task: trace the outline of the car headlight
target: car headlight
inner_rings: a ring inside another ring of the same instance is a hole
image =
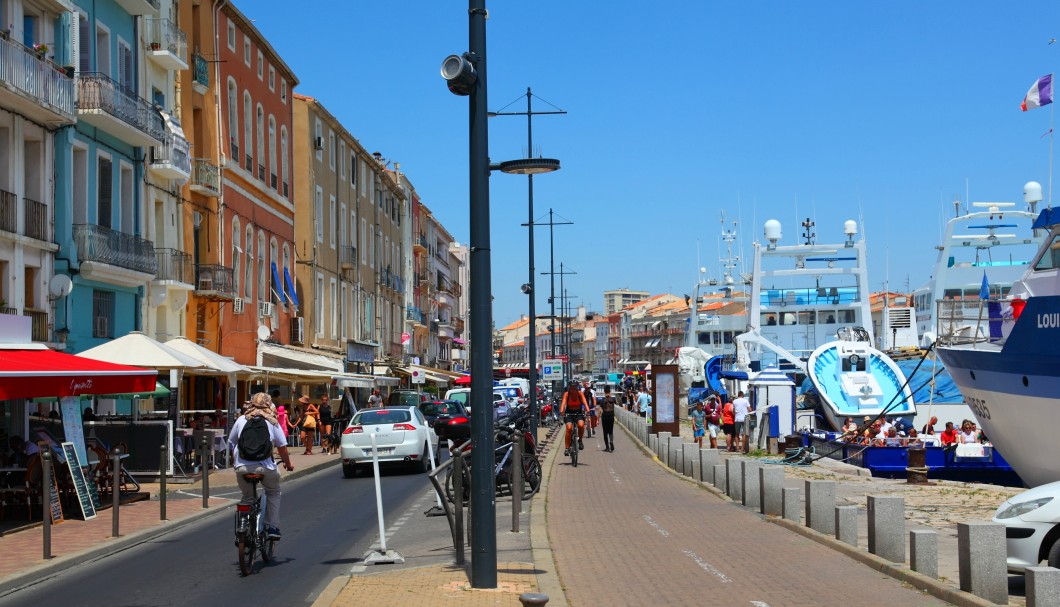
[[[1001,519],[1005,519],[1012,518],[1024,515],[1050,503],[1053,499],[1051,496],[1043,498],[1012,504],[1007,507],[1002,509],[997,513],[996,518]]]

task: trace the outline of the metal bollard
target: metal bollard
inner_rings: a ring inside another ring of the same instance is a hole
[[[519,601],[523,607],[534,607],[547,605],[549,598],[547,595],[536,593],[524,593],[519,596]]]
[[[464,542],[464,520],[463,497],[463,475],[464,465],[463,456],[459,449],[454,455],[455,461],[452,468],[453,494],[455,539],[454,544],[456,565],[465,565]]]
[[[120,489],[121,459],[121,448],[115,447],[111,455],[112,471],[112,537],[119,537],[119,520],[120,500],[121,494]]]
[[[519,519],[521,512],[521,505],[523,492],[522,447],[522,435],[519,433],[513,440],[512,463],[511,469],[512,497],[512,532],[518,533],[520,529]]]
[[[160,467],[159,482],[160,486],[159,490],[160,520],[166,520],[167,516],[166,507],[166,483],[168,459],[168,451],[167,444],[163,442],[160,448]]]
[[[51,509],[52,487],[53,483],[52,478],[52,457],[50,448],[41,450],[42,467],[43,471],[42,485],[43,493],[42,501],[43,503],[43,559],[48,561],[51,557]]]
[[[208,437],[204,433],[201,443],[201,453],[200,458],[202,473],[202,506],[204,509],[208,508],[209,490],[209,473],[210,467],[207,460]]]

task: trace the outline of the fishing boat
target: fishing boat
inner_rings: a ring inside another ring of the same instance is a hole
[[[1047,207],[1039,214],[1032,227],[1046,231],[1046,237],[1019,280],[1014,282],[1007,296],[984,298],[975,329],[967,333],[940,337],[937,351],[989,439],[1030,487],[1060,480],[1060,443],[1056,439],[1056,428],[1049,422],[1060,404],[1060,211]],[[1040,197],[1040,187],[1032,183],[1025,190],[1025,198]]]
[[[1022,276],[1027,265],[1044,238],[1044,231],[1034,231],[1031,226],[1037,217],[1036,206],[1041,199],[1041,186],[1033,181],[1025,185],[1027,210],[1018,210],[1014,202],[972,202],[973,212],[963,212],[960,201],[954,201],[955,216],[947,221],[931,278],[913,292],[917,331],[923,348],[929,347],[940,335],[967,335],[981,325],[978,316],[981,286],[984,276],[989,286],[989,294],[995,298],[1007,295],[1013,283]],[[940,323],[938,301],[947,301],[947,313]]]
[[[859,235],[857,223],[851,219],[843,223],[844,242],[829,245],[816,243],[815,223],[809,219],[802,222],[804,243],[781,246],[782,226],[777,220],[769,220],[764,225],[765,244],[755,243],[748,330],[737,337],[737,362],[733,371],[753,372],[770,365],[795,376],[796,385],[804,386],[806,376],[818,397],[819,413],[832,427],[839,428],[845,416],[878,414],[888,409],[890,415],[915,415],[915,406],[905,386],[905,377],[892,361],[872,345],[874,341],[865,242]]]

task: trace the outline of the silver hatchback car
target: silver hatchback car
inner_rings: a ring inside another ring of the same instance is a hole
[[[342,433],[340,444],[343,474],[347,478],[353,478],[359,468],[368,468],[372,465],[373,455],[377,455],[380,464],[393,464],[398,463],[414,466],[418,472],[426,472],[429,468],[430,451],[437,449],[438,439],[419,408],[414,406],[364,409],[356,413]],[[373,434],[377,453],[373,453]]]
[[[1036,567],[1043,559],[1051,567],[1060,568],[1060,482],[1053,482],[1033,488],[1010,498],[1001,504],[993,518],[993,522],[1006,526],[1007,552],[1007,570],[1013,573],[1023,573],[1027,567]]]

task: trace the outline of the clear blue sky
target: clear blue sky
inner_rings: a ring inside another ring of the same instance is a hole
[[[914,1],[886,2],[676,2],[535,0],[487,3],[488,108],[522,111],[528,86],[534,90],[534,110],[560,108],[569,114],[534,118],[534,154],[561,159],[563,170],[535,178],[535,220],[546,221],[549,208],[574,225],[555,227],[555,259],[578,273],[565,279],[572,301],[601,309],[603,290],[625,287],[657,293],[690,293],[700,264],[718,276],[719,213],[738,220],[745,260],[766,219],[781,220],[786,244],[796,243],[797,222],[812,215],[820,242],[839,242],[844,219],[861,220],[868,240],[872,290],[915,288],[930,277],[942,222],[950,216],[953,199],[1020,202],[1025,181],[1048,183],[1050,106],[1024,113],[1018,107],[1031,84],[1059,64],[1060,2]],[[297,91],[320,99],[368,149],[400,163],[423,199],[459,242],[469,241],[467,99],[450,95],[438,73],[443,57],[468,50],[467,2],[312,0],[297,8],[285,0],[236,0],[301,79]],[[527,311],[527,300],[518,287],[528,279],[527,178],[496,173],[490,178],[494,322],[501,327]],[[526,156],[526,121],[522,116],[490,119],[490,151],[493,162]],[[538,311],[547,310],[549,254],[548,228],[537,229]]]

